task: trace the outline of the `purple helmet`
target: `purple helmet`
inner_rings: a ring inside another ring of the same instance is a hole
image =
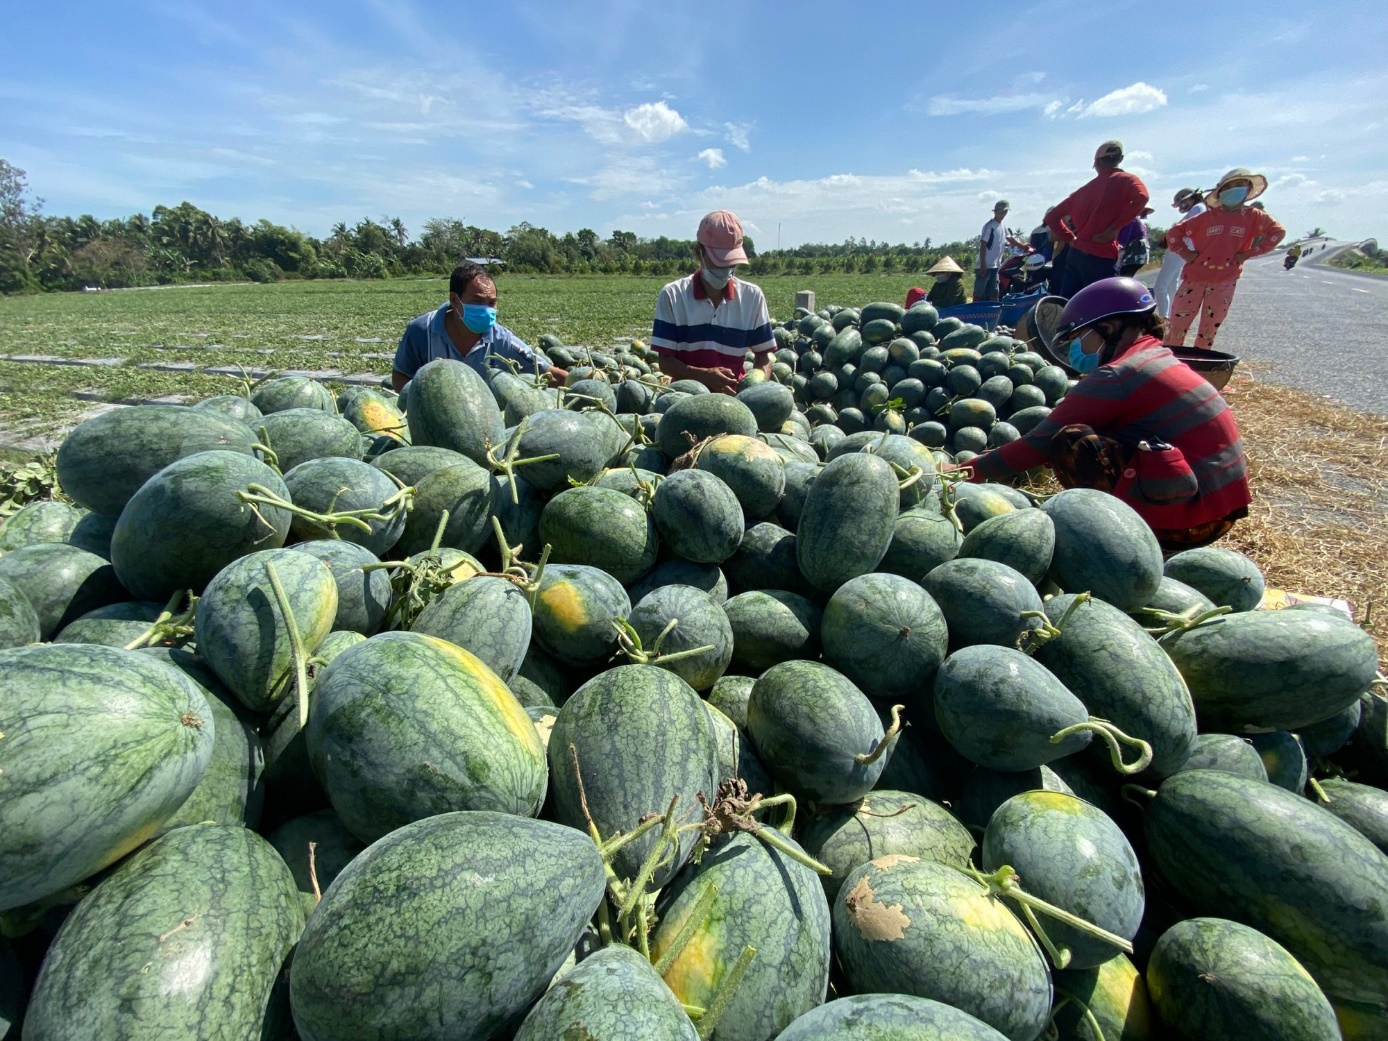
[[[1122,315],[1146,313],[1155,309],[1155,300],[1151,290],[1135,279],[1126,277],[1112,277],[1095,282],[1076,293],[1064,307],[1055,337],[1063,340],[1072,336],[1076,331],[1103,319]]]

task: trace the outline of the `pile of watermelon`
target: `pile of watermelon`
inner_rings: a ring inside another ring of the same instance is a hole
[[[666,380],[641,344],[603,352],[544,345],[571,372],[567,387],[441,359],[423,367],[402,396],[285,377],[189,407],[148,405],[112,411],[78,426],[57,453],[62,500],[28,505],[0,529],[0,1039],[607,1039],[757,1041],[1388,1037],[1388,712],[1373,639],[1341,612],[1316,606],[1262,610],[1263,576],[1245,556],[1214,546],[1164,558],[1148,527],[1118,499],[1081,488],[1041,497],[1005,485],[961,483],[942,467],[1022,434],[1067,390],[1064,374],[1007,336],[940,320],[931,307],[872,304],[782,322],[771,380],[750,373],[736,397]]]

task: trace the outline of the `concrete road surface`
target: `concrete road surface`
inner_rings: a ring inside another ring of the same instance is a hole
[[[1279,383],[1319,393],[1342,401],[1355,408],[1388,415],[1388,279],[1347,273],[1324,263],[1343,243],[1331,242],[1326,250],[1303,258],[1290,272],[1283,269],[1285,250],[1248,262],[1241,278],[1231,310],[1215,341],[1215,348],[1275,368],[1268,376]],[[1187,336],[1187,344],[1194,344],[1195,326]]]

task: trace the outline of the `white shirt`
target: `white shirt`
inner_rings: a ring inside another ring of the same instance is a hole
[[[982,231],[983,259],[983,269],[989,269],[1000,267],[1003,249],[1006,242],[1006,233],[1000,221],[995,218],[984,224]]]
[[[657,300],[651,345],[658,353],[677,356],[688,365],[699,367],[730,367],[740,373],[746,351],[759,353],[775,350],[775,341],[764,295],[759,287],[735,277],[731,279],[717,307],[709,300],[698,272],[665,285]]]

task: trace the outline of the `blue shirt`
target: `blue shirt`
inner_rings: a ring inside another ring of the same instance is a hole
[[[393,368],[411,378],[428,361],[444,358],[461,361],[481,373],[489,363],[494,368],[506,368],[502,363],[491,358],[505,359],[517,364],[522,372],[547,371],[551,363],[504,326],[496,323],[465,356],[452,341],[445,328],[445,318],[450,304],[444,303],[435,312],[428,312],[412,320],[407,326],[395,354]]]

